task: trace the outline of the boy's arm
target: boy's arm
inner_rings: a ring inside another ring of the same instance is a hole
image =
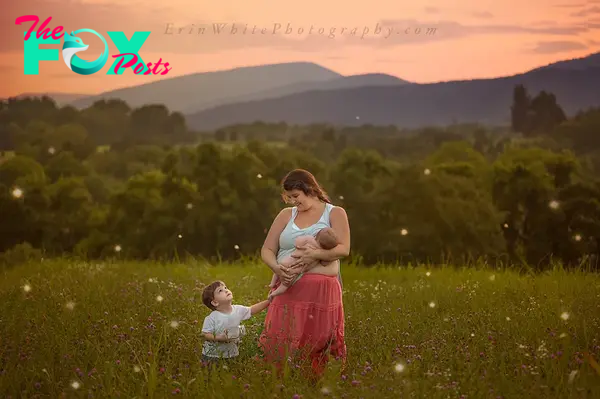
[[[269,306],[270,302],[268,300],[264,300],[266,301],[263,301],[251,306],[250,308],[251,312],[251,316],[252,316],[264,310]]]
[[[205,339],[209,341],[216,342],[229,342],[229,339],[226,334],[222,333],[223,334],[215,334],[216,330],[215,322],[210,315],[205,318],[203,323],[202,330],[202,334]]]
[[[230,342],[231,338],[228,338],[226,334],[221,334],[217,335],[210,333],[203,332],[203,335],[206,340],[216,342]]]

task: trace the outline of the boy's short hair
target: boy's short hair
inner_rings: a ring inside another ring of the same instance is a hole
[[[332,228],[324,228],[319,231],[315,237],[320,246],[324,249],[331,249],[337,246],[339,242],[337,236]]]
[[[218,280],[213,282],[209,285],[204,288],[202,295],[202,300],[205,306],[214,311],[216,308],[211,302],[213,301],[215,292],[220,286],[224,285],[224,282]]]

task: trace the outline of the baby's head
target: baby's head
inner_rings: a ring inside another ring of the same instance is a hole
[[[209,285],[204,288],[202,295],[202,301],[209,309],[213,310],[217,310],[220,306],[225,305],[229,305],[232,303],[233,295],[231,291],[227,287],[224,282],[220,281],[215,281]]]
[[[339,243],[336,235],[333,229],[328,227],[320,230],[317,234],[315,238],[318,244],[324,249],[328,250],[336,247]]]

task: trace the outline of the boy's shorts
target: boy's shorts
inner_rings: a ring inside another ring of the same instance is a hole
[[[208,365],[224,365],[229,364],[237,357],[229,358],[213,357],[202,354],[202,362],[206,363]]]

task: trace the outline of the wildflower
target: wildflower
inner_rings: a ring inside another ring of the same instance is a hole
[[[327,386],[326,388],[325,386],[321,388],[321,393],[324,395],[328,395],[332,392],[331,391]]]
[[[26,284],[22,287],[25,292],[30,292],[31,290],[31,286],[28,284]]]
[[[561,333],[559,336],[559,338],[564,338],[568,335],[565,333]]]
[[[72,310],[74,309],[75,305],[75,303],[71,301],[69,302],[65,305],[67,309]]]
[[[401,235],[405,236],[405,235],[409,234],[408,233],[407,229],[402,229],[401,231]]]
[[[340,195],[339,198],[340,200],[344,200],[344,196]]]
[[[114,249],[115,251],[116,252],[120,252],[122,249],[120,245],[115,245]]]
[[[431,172],[430,169],[425,169],[424,172],[425,175],[430,175]]]
[[[574,237],[574,240],[578,242],[581,241],[581,237],[582,238],[580,234],[576,234]]]
[[[403,372],[405,368],[404,364],[401,363],[397,363],[394,368],[397,373],[399,373]]]
[[[139,366],[137,365],[136,364],[133,368],[133,369],[135,373],[139,373],[141,370]]]
[[[503,226],[505,229],[509,227],[510,226],[506,223],[504,223]]]
[[[259,172],[259,174],[257,174],[257,178],[260,179],[262,178],[262,176]]]
[[[424,274],[427,274],[425,275],[429,277],[431,274],[432,273],[428,271]]]
[[[12,196],[15,198],[21,198],[23,194],[23,192],[20,188],[16,187],[17,188],[14,188],[12,192]]]
[[[182,234],[178,234],[178,238],[181,239],[182,238]]]
[[[240,247],[236,244],[235,246],[234,244],[234,249],[237,250],[239,250]]]
[[[190,210],[193,208],[193,204],[191,203],[187,203],[186,207],[189,211]]]
[[[491,275],[489,278],[490,281],[494,281],[495,279],[495,275]]]
[[[554,200],[553,200],[549,202],[549,207],[552,209],[558,209],[560,205],[558,201]]]
[[[561,317],[561,319],[565,320],[565,321],[569,319],[570,316],[568,312],[563,312],[560,317]]]
[[[158,302],[162,302],[163,301],[163,297],[160,295],[159,294],[156,298],[156,299]]]
[[[510,317],[507,316],[506,319],[506,321],[510,321],[511,320]]]
[[[435,301],[434,303],[433,301],[429,303],[429,307],[432,308],[434,308],[436,306]]]
[[[80,383],[78,381],[74,381],[71,383],[71,387],[76,390],[77,389],[80,387]]]
[[[568,379],[568,383],[571,384],[578,373],[578,370],[574,370],[570,372]]]
[[[170,326],[173,328],[177,328],[179,326],[179,322],[174,320],[170,322]]]
[[[55,148],[53,147],[49,147],[48,149],[48,153],[51,155],[53,155],[55,152]]]

